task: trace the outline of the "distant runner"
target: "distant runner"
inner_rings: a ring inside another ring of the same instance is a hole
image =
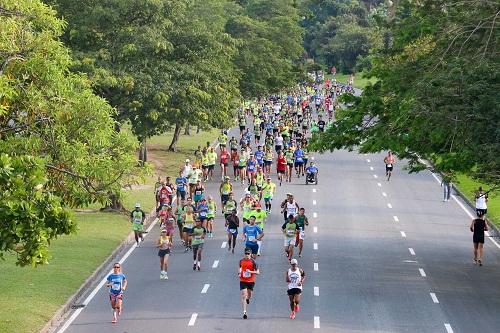
[[[121,273],[121,266],[118,262],[113,265],[113,274],[108,275],[106,285],[109,289],[109,296],[110,302],[113,312],[112,323],[116,323],[118,318],[121,314],[122,311],[123,293],[126,289],[128,281],[123,273]]]
[[[395,161],[395,159],[391,151],[389,151],[387,156],[384,158],[384,162],[386,166],[386,171],[387,181],[389,181],[391,177]]]
[[[134,232],[134,237],[138,248],[140,246],[140,242],[144,241],[143,230],[143,224],[146,217],[146,215],[144,211],[140,209],[140,204],[136,202],[135,208],[130,214],[130,219],[132,224],[132,228]]]

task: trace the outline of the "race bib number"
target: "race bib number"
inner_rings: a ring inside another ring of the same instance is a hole
[[[248,241],[251,242],[255,242],[256,241],[256,237],[254,236],[248,236]]]
[[[136,218],[135,220],[134,218],[134,223],[139,224],[143,223],[142,222],[142,219],[138,218]]]
[[[202,240],[202,237],[200,236],[196,236],[193,238],[197,241],[198,241]]]
[[[295,231],[293,230],[287,230],[287,234],[290,236],[294,235],[295,233]]]
[[[392,167],[392,164],[387,164],[388,167]]]
[[[249,278],[251,277],[251,273],[250,272],[246,270],[247,271],[243,271],[242,274],[242,276],[245,278]]]
[[[121,289],[121,284],[119,283],[114,283],[111,285],[111,289],[115,291],[120,291]]]

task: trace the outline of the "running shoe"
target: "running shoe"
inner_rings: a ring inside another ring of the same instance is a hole
[[[294,309],[295,314],[296,313],[300,311],[300,306],[297,304],[295,304]]]
[[[247,319],[248,317],[247,318],[247,314],[245,311],[243,314],[243,319]]]
[[[193,270],[196,270],[196,266],[198,265],[194,264],[193,266]]]
[[[116,313],[113,313],[113,315],[111,323],[116,323],[117,322],[117,318]]]
[[[250,298],[246,298],[246,303],[249,304],[250,304]]]
[[[478,259],[478,265],[481,266],[482,266],[482,260],[480,259]]]
[[[289,318],[291,319],[295,319],[295,313],[293,310],[290,314]]]
[[[201,267],[199,263],[197,266],[198,271],[202,270],[201,269]]]

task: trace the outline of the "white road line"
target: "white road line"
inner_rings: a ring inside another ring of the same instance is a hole
[[[380,187],[382,187],[382,184],[379,182],[376,184]]]
[[[318,250],[318,243],[314,243],[313,246],[314,250]]]
[[[413,248],[409,248],[409,251],[411,255],[415,256],[415,252]]]
[[[420,268],[419,269],[420,274],[422,277],[426,277],[426,273],[425,273],[424,269]]]
[[[475,219],[476,218],[461,202],[457,199],[455,195],[451,195],[452,199],[460,206],[471,219]],[[493,238],[488,236],[490,236],[490,235],[488,231],[486,231],[485,234],[490,241],[498,248],[500,249],[500,244]],[[431,173],[431,174],[439,184],[441,184],[441,180],[433,173]]]
[[[311,160],[315,160],[315,157],[313,156],[312,155]]]
[[[314,200],[312,201],[313,205],[316,205],[317,204],[316,200]]]
[[[318,316],[314,316],[314,327],[315,329],[319,329],[320,327],[320,317]]]
[[[313,188],[312,191],[314,193],[316,193],[316,188]]]
[[[214,262],[212,266],[212,268],[217,268],[219,263],[219,260],[214,260]]]
[[[314,263],[314,271],[318,271],[319,269],[319,264],[318,263]]]
[[[376,180],[378,177],[375,173],[373,176]]]
[[[318,216],[318,215],[315,211],[313,214],[314,219],[315,218],[319,217]]]
[[[385,197],[387,197],[387,194],[384,192],[382,192],[382,195]]]
[[[430,293],[430,295],[434,303],[439,303],[439,301],[435,293]]]
[[[454,332],[450,324],[448,323],[444,323],[445,328],[447,332],[448,333],[454,333]]]
[[[210,284],[205,284],[201,291],[202,294],[208,293],[207,292],[210,286]]]
[[[314,286],[314,296],[319,296],[319,287],[318,286]]]
[[[392,209],[392,205],[389,203],[387,204],[388,208]]]
[[[316,233],[318,232],[318,230],[316,226],[313,227],[313,232]]]
[[[370,159],[366,159],[366,160],[369,164],[371,161]]]
[[[88,305],[95,296],[104,285],[107,280],[107,276],[113,272],[113,270],[110,270],[94,289],[87,297],[82,303],[84,305]],[[84,309],[84,307],[81,307],[76,310],[65,322],[63,326],[59,329],[58,333],[62,333],[66,331],[66,330]],[[136,244],[135,242],[131,247],[125,254],[118,262],[121,264],[127,259],[136,248]],[[157,223],[158,219],[155,219],[146,230],[148,232],[143,236],[146,237],[150,234],[149,233],[156,223]]]
[[[373,171],[375,169],[371,166],[370,165],[370,170]]]
[[[395,222],[399,222],[399,218],[397,216],[393,216],[393,218]]]
[[[221,248],[225,248],[227,244],[227,243],[228,242],[224,241],[221,246]]]
[[[189,321],[188,326],[194,326],[196,320],[198,315],[197,313],[193,313]]]
[[[404,231],[400,231],[402,237],[405,238],[406,238],[406,233]]]

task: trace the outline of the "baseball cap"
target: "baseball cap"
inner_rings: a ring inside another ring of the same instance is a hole
[[[247,249],[246,247],[244,253],[247,254],[251,254],[251,249],[247,247]]]
[[[187,163],[191,161],[188,159],[186,159],[185,162],[187,162]]]
[[[293,265],[293,264],[297,265],[298,263],[297,259],[293,258],[292,260],[291,258],[290,264]]]
[[[135,206],[135,208],[140,208],[141,207],[140,203],[136,203]]]

